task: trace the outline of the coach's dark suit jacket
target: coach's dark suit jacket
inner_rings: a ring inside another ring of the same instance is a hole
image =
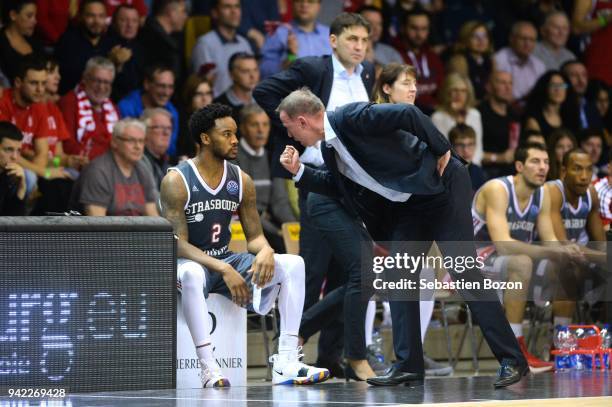
[[[415,194],[405,204],[394,205],[382,197],[355,184],[340,173],[337,166],[335,150],[324,143],[322,150],[327,170],[318,170],[306,167],[301,179],[296,185],[318,193],[340,196],[348,209],[361,217],[374,240],[392,240],[388,236],[410,236],[406,241],[440,239],[432,236],[454,236],[449,241],[473,241],[473,231],[470,212],[471,184],[463,161],[454,154],[442,178],[437,173],[437,159],[451,149],[450,143],[416,106],[404,104],[383,104],[351,103],[326,114],[339,139],[362,169],[383,186],[397,191]],[[490,292],[462,290],[461,294],[467,301],[493,352],[500,362],[507,357],[523,366],[527,365],[495,293]],[[420,330],[413,328],[420,323],[418,301],[392,301],[393,337],[397,366],[403,371],[421,373],[424,371]],[[442,251],[445,256],[477,255],[473,247],[443,244]],[[483,285],[482,275],[475,270],[468,276]],[[463,278],[453,270],[449,270],[453,279]],[[424,239],[420,237],[425,227],[430,229]],[[403,220],[393,219],[397,213]],[[436,219],[430,219],[437,214],[441,215]]]
[[[361,167],[380,184],[395,191],[423,195],[431,195],[440,193],[445,189],[437,170],[437,159],[451,148],[449,141],[435,128],[430,119],[415,106],[406,104],[378,104],[358,102],[348,104],[326,113],[330,123],[338,138]],[[355,193],[346,190],[354,185],[338,172],[334,148],[323,142],[321,147],[327,170],[323,171],[306,167],[301,179],[296,186],[315,192],[342,198],[345,205],[353,214],[357,214]]]
[[[299,143],[287,136],[286,130],[282,125],[275,110],[283,99],[293,91],[305,86],[321,99],[324,105],[327,106],[333,85],[333,65],[331,55],[317,57],[308,57],[300,58],[288,68],[260,82],[253,92],[253,96],[257,103],[266,111],[272,121],[271,138],[273,149],[271,154],[272,166],[272,176],[278,176],[290,179],[290,175],[279,163],[279,158],[286,145],[292,145],[301,153],[305,149]],[[375,80],[374,65],[364,60],[362,64],[363,68],[361,76],[366,90],[370,98]]]

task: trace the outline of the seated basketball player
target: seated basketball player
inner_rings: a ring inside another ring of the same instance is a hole
[[[264,236],[257,210],[254,184],[251,178],[228,160],[236,159],[238,146],[237,127],[229,107],[218,104],[211,104],[193,114],[189,124],[190,132],[200,146],[200,152],[195,158],[188,160],[169,170],[161,184],[161,204],[164,216],[173,224],[178,240],[178,252],[177,283],[182,295],[183,312],[202,365],[202,387],[229,387],[229,383],[214,359],[205,297],[212,292],[223,294],[238,304],[261,314],[269,312],[277,297],[280,316],[279,354],[273,356],[273,384],[309,384],[326,380],[329,376],[329,370],[309,366],[300,362],[301,349],[298,345],[298,334],[304,299],[304,262],[300,256],[274,253]],[[235,254],[227,250],[231,235],[229,229],[232,214],[237,211],[247,239],[248,253]]]
[[[532,372],[537,373],[553,369],[553,364],[539,359],[528,351],[523,337],[522,326],[525,304],[534,266],[538,261],[551,257],[565,260],[572,256],[581,256],[574,244],[561,247],[543,246],[539,247],[531,245],[536,231],[541,241],[557,241],[551,219],[551,206],[549,192],[543,187],[549,167],[549,158],[545,148],[538,144],[528,144],[516,150],[515,159],[516,175],[496,178],[487,182],[476,192],[473,202],[472,210],[475,240],[501,242],[501,245],[491,246],[480,251],[480,255],[486,258],[483,272],[492,276],[496,275],[497,280],[522,283],[523,290],[505,290],[504,295],[504,303],[506,316]],[[547,267],[559,267],[559,265],[548,261]]]
[[[551,217],[556,237],[560,241],[577,243],[581,248],[588,261],[565,269],[561,279],[563,291],[563,298],[558,298],[553,303],[554,325],[570,325],[575,309],[577,290],[591,274],[590,272],[596,265],[605,266],[605,245],[597,247],[600,251],[591,250],[585,246],[590,242],[605,242],[605,234],[602,221],[599,216],[600,207],[599,198],[594,187],[590,185],[593,169],[593,165],[587,152],[581,149],[573,149],[564,154],[561,168],[560,179],[549,181],[547,185],[551,201]]]

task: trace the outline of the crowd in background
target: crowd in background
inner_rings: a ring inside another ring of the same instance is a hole
[[[195,154],[198,145],[188,131],[190,113],[213,102],[229,105],[238,124],[240,141],[238,164],[255,179],[259,209],[267,236],[277,250],[283,251],[280,224],[300,219],[295,190],[291,181],[272,177],[268,153],[275,140],[269,139],[270,119],[255,103],[251,93],[260,80],[287,68],[299,57],[331,54],[328,23],[342,11],[360,12],[372,26],[367,59],[380,68],[394,61],[414,66],[418,76],[416,104],[452,142],[457,152],[469,162],[474,191],[488,179],[514,173],[514,150],[528,139],[545,143],[550,152],[551,167],[549,178],[557,178],[562,155],[573,147],[582,146],[595,164],[594,178],[607,175],[608,151],[612,135],[612,114],[609,103],[612,80],[612,3],[604,1],[562,1],[346,0],[7,0],[2,2],[2,27],[0,31],[0,121],[13,123],[22,135],[20,147],[13,153],[16,136],[9,123],[3,123],[0,187],[12,192],[0,199],[0,213],[39,215],[73,209],[89,215],[158,215],[156,203],[160,183],[168,167]],[[128,125],[136,119],[141,125]]]

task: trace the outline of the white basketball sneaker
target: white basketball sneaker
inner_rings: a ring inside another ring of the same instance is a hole
[[[215,388],[230,387],[230,383],[228,379],[224,376],[221,370],[216,363],[212,363],[212,366],[208,365],[203,361],[201,361],[202,366],[201,369],[201,379],[203,388]]]
[[[304,364],[300,360],[303,356],[301,345],[294,351],[284,354],[277,354],[270,356],[270,360],[273,364],[273,384],[289,384],[304,385],[318,383],[327,380],[330,376],[328,369],[311,366]]]

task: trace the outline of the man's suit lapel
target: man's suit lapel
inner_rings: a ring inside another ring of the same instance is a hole
[[[372,95],[372,91],[374,86],[374,82],[375,78],[373,66],[369,63],[364,61],[363,66],[364,68],[361,74],[361,77],[367,92],[371,101]]]
[[[333,82],[333,64],[331,56],[327,58],[327,62],[324,69],[322,73],[323,74],[321,90],[320,98],[324,105],[327,106],[331,93]]]

